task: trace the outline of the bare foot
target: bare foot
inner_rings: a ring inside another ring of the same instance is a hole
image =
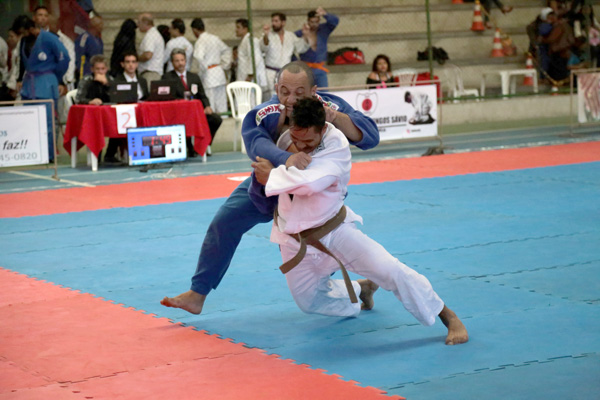
[[[444,324],[448,329],[448,334],[445,342],[447,346],[448,345],[455,345],[465,343],[468,341],[469,337],[466,329],[462,322],[452,310],[445,306],[441,312],[440,312],[439,316]]]
[[[359,296],[362,302],[361,307],[362,310],[370,310],[374,307],[374,303],[373,296],[375,292],[379,287],[378,285],[371,281],[367,279],[361,279],[357,281],[361,287],[361,293]]]
[[[165,306],[175,308],[180,308],[189,312],[193,314],[200,314],[202,310],[206,295],[202,295],[196,292],[190,290],[172,298],[168,297],[163,298],[160,303]]]

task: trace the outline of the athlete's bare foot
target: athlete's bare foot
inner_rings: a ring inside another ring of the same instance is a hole
[[[359,296],[362,302],[361,307],[362,310],[370,310],[374,307],[374,303],[373,296],[375,292],[379,287],[378,285],[371,281],[367,279],[361,279],[357,281],[361,287],[361,293]]]
[[[165,306],[175,308],[180,308],[189,312],[193,314],[200,314],[202,310],[206,295],[203,295],[191,290],[190,290],[172,298],[168,297],[163,298],[160,303]]]
[[[445,306],[441,312],[440,312],[439,316],[444,324],[448,329],[448,334],[445,342],[447,346],[448,345],[455,345],[459,344],[466,343],[469,339],[467,331],[464,325],[454,312],[450,309]]]

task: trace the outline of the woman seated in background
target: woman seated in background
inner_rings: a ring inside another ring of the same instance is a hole
[[[381,54],[376,56],[373,62],[372,69],[370,73],[367,78],[366,83],[370,85],[374,84],[378,85],[377,88],[384,88],[391,83],[395,82],[391,72],[391,64],[389,58],[385,55]]]

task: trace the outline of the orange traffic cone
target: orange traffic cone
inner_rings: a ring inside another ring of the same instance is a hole
[[[497,28],[494,36],[493,47],[491,55],[491,57],[504,57],[503,47],[501,41],[500,30],[498,29]]]
[[[481,13],[481,6],[479,0],[476,0],[474,8],[474,13],[472,25],[471,30],[473,31],[482,32],[480,31],[485,31],[483,20]]]
[[[523,83],[523,85],[528,86],[533,86],[534,84],[534,79],[533,75],[525,75]],[[531,53],[527,53],[526,68],[527,69],[532,69],[534,68],[533,63],[533,59]]]
[[[453,0],[452,3],[453,4],[463,4],[463,0]]]

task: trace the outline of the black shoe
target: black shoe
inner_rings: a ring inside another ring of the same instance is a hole
[[[120,164],[121,162],[114,156],[105,156],[103,160],[104,163],[109,164]]]

